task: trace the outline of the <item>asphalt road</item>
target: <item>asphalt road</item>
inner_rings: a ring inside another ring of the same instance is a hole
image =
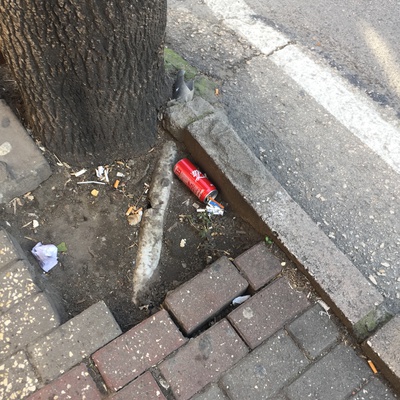
[[[169,0],[167,43],[203,73],[215,79],[222,87],[219,100],[240,137],[264,163],[283,187],[373,284],[377,286],[386,299],[388,309],[393,313],[400,313],[400,129],[398,100],[399,94],[399,44],[394,42],[395,20],[400,6],[400,2],[388,1],[384,7],[375,2],[369,2],[358,9],[352,3],[310,4],[304,1],[289,2],[246,0],[207,0],[194,3],[188,0]]]
[[[333,2],[325,0],[312,2],[305,0],[247,0],[246,2],[253,10],[290,37],[290,39],[306,47],[328,61],[332,67],[376,101],[384,105],[390,105],[400,117],[400,49],[398,16],[400,15],[400,0],[387,0],[383,2],[378,0],[358,1],[338,0]]]

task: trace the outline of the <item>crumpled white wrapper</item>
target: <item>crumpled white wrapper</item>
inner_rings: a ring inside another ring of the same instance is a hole
[[[46,272],[50,271],[53,267],[57,265],[58,261],[57,255],[58,251],[57,247],[55,245],[51,244],[44,245],[40,242],[35,245],[31,251],[34,256],[38,261],[41,268]]]

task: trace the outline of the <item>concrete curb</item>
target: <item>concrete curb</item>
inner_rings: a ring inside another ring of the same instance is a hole
[[[358,340],[363,340],[375,329],[382,318],[378,308],[383,302],[383,298],[377,290],[333,243],[288,194],[240,139],[234,130],[218,112],[210,113],[213,107],[199,97],[192,102],[186,104],[174,105],[167,110],[165,126],[177,140],[182,141],[190,152],[198,165],[204,170],[240,215],[262,233],[271,236],[288,254],[313,283],[319,293],[341,319],[345,325],[351,329]],[[193,111],[197,106],[200,112]],[[198,117],[194,120],[194,114]]]

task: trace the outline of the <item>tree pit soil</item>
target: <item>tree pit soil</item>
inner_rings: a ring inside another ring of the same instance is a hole
[[[35,270],[35,280],[39,287],[49,295],[58,309],[64,322],[101,300],[107,304],[124,332],[159,309],[167,293],[194,276],[222,256],[233,259],[260,241],[265,239],[234,212],[228,199],[221,197],[216,198],[225,206],[224,216],[210,216],[204,213],[198,213],[196,207],[205,207],[178,178],[174,177],[165,223],[162,250],[159,266],[149,284],[148,296],[138,306],[132,303],[134,268],[139,239],[140,224],[130,226],[126,213],[131,206],[145,209],[150,206],[147,193],[162,145],[167,140],[173,140],[168,133],[160,129],[157,142],[150,152],[131,160],[118,160],[107,166],[109,173],[109,182],[105,185],[77,183],[83,181],[99,181],[94,168],[87,167],[87,172],[77,177],[73,174],[86,166],[71,168],[46,150],[42,149],[52,169],[52,176],[35,190],[6,204],[0,204],[0,226],[16,238]],[[37,242],[56,244],[65,243],[66,251],[59,253],[59,263],[48,273],[44,273],[30,251]],[[5,66],[0,66],[0,95],[23,121],[23,106],[18,95],[14,82]],[[289,266],[286,256],[273,244],[269,244],[270,250]],[[178,159],[188,156],[183,148],[178,145]],[[304,280],[296,273],[297,277],[291,281],[296,286]],[[113,187],[116,180],[120,181],[118,187]],[[99,191],[95,197],[93,190]],[[292,273],[294,268],[286,270]]]
[[[158,309],[168,291],[175,288],[192,277],[222,256],[233,258],[263,239],[252,227],[240,219],[231,208],[228,199],[219,198],[226,208],[224,216],[210,216],[205,213],[198,213],[196,207],[205,207],[176,176],[174,179],[165,224],[162,251],[159,266],[150,283],[148,296],[142,304],[134,305],[131,300],[134,265],[139,238],[140,224],[130,225],[126,214],[131,206],[145,209],[151,206],[148,201],[147,193],[162,144],[166,140],[172,140],[167,133],[160,131],[158,140],[151,152],[132,160],[119,160],[107,166],[109,181],[106,185],[77,183],[84,181],[99,181],[94,168],[87,168],[87,172],[77,177],[73,174],[81,169],[67,166],[46,152],[53,171],[52,176],[34,191],[0,206],[1,226],[17,239],[29,260],[35,267],[37,283],[64,311],[62,319],[66,320],[78,314],[100,300],[104,300],[109,307],[120,326],[125,331]],[[48,273],[43,273],[36,260],[31,254],[31,250],[37,242],[58,245],[65,241],[66,251],[59,254],[59,263]],[[179,158],[187,156],[181,148]],[[118,188],[114,188],[115,180],[119,180]]]

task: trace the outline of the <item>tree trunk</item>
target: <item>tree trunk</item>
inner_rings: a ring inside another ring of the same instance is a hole
[[[163,61],[163,46],[166,21],[166,0],[0,0],[0,48],[19,85],[26,110],[26,120],[36,137],[51,151],[57,154],[59,158],[73,164],[103,164],[116,159],[131,158],[148,150],[156,141],[157,109],[166,98]]]

